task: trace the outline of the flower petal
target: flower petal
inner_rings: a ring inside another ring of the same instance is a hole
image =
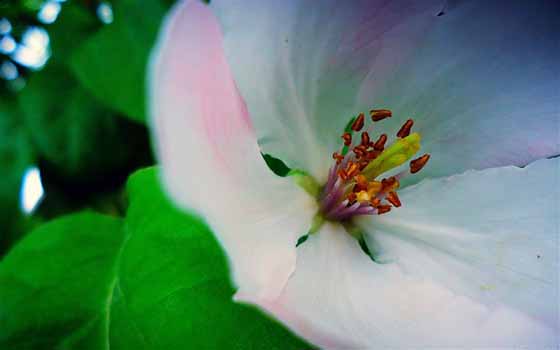
[[[372,74],[365,80],[360,92],[358,109],[376,103],[385,105],[393,110],[394,118],[384,121],[383,127],[392,134],[407,118],[416,119],[414,129],[423,135],[423,152],[433,153],[430,164],[419,176],[407,179],[407,183],[429,176],[443,176],[474,169],[511,165],[526,165],[534,160],[560,154],[559,103],[560,80],[559,75],[560,47],[558,43],[558,24],[560,20],[560,3],[556,1],[509,1],[506,6],[498,1],[478,1],[474,0],[449,7],[433,26],[413,55],[402,59],[402,65],[394,69],[392,79],[380,79],[377,73],[382,67],[372,66]]]
[[[437,281],[408,273],[396,264],[376,264],[362,252],[356,240],[351,237],[339,226],[327,224],[298,249],[297,267],[281,296],[276,301],[248,300],[257,303],[289,325],[296,332],[325,349],[374,349],[397,348],[401,349],[443,347],[519,347],[543,348],[557,343],[555,329],[546,327],[520,312],[503,305],[488,307],[468,297],[456,294]]]
[[[404,206],[373,220],[358,220],[359,224],[369,233],[366,239],[376,261],[386,261],[413,276],[432,279],[445,286],[458,295],[468,297],[490,307],[506,305],[556,329],[560,326],[558,319],[558,309],[550,306],[558,302],[558,241],[560,186],[560,159],[539,160],[525,168],[511,167],[472,171],[444,179],[427,180],[398,192]]]
[[[307,170],[319,180],[325,180],[332,153],[341,147],[340,135],[349,119],[361,111],[354,108],[358,89],[370,70],[372,61],[376,61],[383,70],[379,74],[385,76],[401,55],[412,52],[426,28],[436,19],[435,14],[442,8],[440,0],[421,1],[403,0],[388,2],[384,0],[361,0],[349,2],[333,0],[321,1],[301,1],[220,0],[212,2],[224,29],[226,53],[241,92],[246,100],[263,149],[288,163],[292,167]]]
[[[167,19],[152,60],[151,69],[150,94],[152,125],[155,132],[156,150],[162,166],[164,183],[173,199],[184,208],[193,210],[203,215],[224,246],[232,263],[234,280],[243,292],[272,298],[280,291],[295,266],[295,242],[310,228],[314,205],[307,194],[285,179],[277,177],[268,169],[260,153],[244,102],[239,95],[223,53],[221,33],[215,18],[207,6],[198,1],[186,1],[177,4]]]

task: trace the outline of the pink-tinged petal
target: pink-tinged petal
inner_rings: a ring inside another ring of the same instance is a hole
[[[285,179],[277,177],[268,169],[261,155],[245,104],[239,95],[223,52],[220,28],[209,8],[200,1],[184,1],[176,5],[166,20],[158,42],[150,68],[150,104],[157,155],[161,163],[164,183],[172,198],[182,207],[201,214],[215,232],[231,260],[234,280],[242,292],[265,298],[272,298],[280,291],[294,268],[296,239],[308,230],[315,208],[307,194]]]
[[[555,348],[558,344],[556,330],[507,305],[499,304],[490,307],[470,297],[455,293],[439,281],[409,272],[397,264],[377,264],[362,252],[357,241],[345,232],[341,226],[326,224],[321,230],[298,248],[297,268],[280,297],[276,301],[247,300],[260,304],[263,308],[283,321],[296,332],[324,349],[413,349],[436,348]]]
[[[422,39],[414,54],[401,59],[401,65],[396,66],[389,76],[377,72],[386,70],[385,66],[373,65],[371,73],[361,88],[358,107],[381,103],[394,111],[394,118],[383,122],[384,131],[392,133],[408,118],[416,119],[414,129],[423,135],[423,151],[433,154],[429,166],[419,175],[408,180],[417,181],[424,177],[449,175],[467,170],[510,165],[525,165],[535,160],[560,154],[560,72],[558,64],[560,60],[560,46],[558,40],[560,17],[560,2],[554,1],[477,1],[460,2],[448,7]]]
[[[331,154],[341,147],[340,135],[350,118],[363,111],[354,107],[358,90],[374,62],[378,62],[381,70],[375,73],[388,78],[394,67],[400,60],[400,56],[412,55],[423,34],[436,19],[443,1],[429,1],[401,0],[397,1],[371,0],[340,1],[336,0],[308,1],[217,0],[212,2],[224,30],[226,54],[241,92],[246,101],[263,149],[287,162],[289,166],[306,170],[320,180],[326,180]]]

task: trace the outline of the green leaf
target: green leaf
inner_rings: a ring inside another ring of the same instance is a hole
[[[122,0],[114,3],[114,22],[106,26],[89,39],[78,49],[73,53],[71,64],[74,72],[80,81],[102,102],[136,121],[141,122],[145,121],[146,70],[151,49],[154,44],[160,26],[160,22],[165,13],[165,7],[157,0],[136,1],[132,0]]]
[[[268,154],[262,154],[263,157],[268,167],[277,175],[283,177],[287,176],[291,170],[283,161]]]
[[[28,235],[16,245],[0,264],[0,349],[103,349],[106,343],[109,321],[107,314],[110,293],[115,279],[115,265],[124,237],[122,226],[122,220],[91,213],[83,213],[55,220],[40,227]]]
[[[32,233],[15,248],[0,265],[0,344],[0,348],[35,349],[51,348],[86,349],[301,349],[311,347],[292,335],[280,325],[252,307],[234,303],[231,298],[234,291],[230,283],[226,260],[215,238],[200,219],[185,214],[172,205],[160,188],[157,169],[151,168],[134,173],[128,184],[130,204],[123,227],[120,220],[93,214],[81,214],[52,222]]]

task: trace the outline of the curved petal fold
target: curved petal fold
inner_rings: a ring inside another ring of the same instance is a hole
[[[285,179],[277,177],[268,169],[261,155],[245,104],[239,94],[224,56],[220,29],[210,9],[200,1],[185,1],[177,4],[165,22],[150,67],[150,104],[157,155],[161,163],[164,183],[172,198],[182,207],[201,214],[215,232],[230,258],[234,281],[242,292],[266,298],[272,298],[281,291],[295,264],[295,243],[309,228],[314,209],[312,201],[307,194]]]

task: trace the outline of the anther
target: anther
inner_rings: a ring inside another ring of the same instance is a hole
[[[368,184],[368,191],[372,196],[380,191],[381,191],[382,187],[383,187],[381,182],[375,181],[373,181]]]
[[[364,190],[367,190],[368,185],[367,178],[363,175],[360,174],[360,175],[355,176],[354,179],[356,181],[356,185],[354,187],[354,191],[357,192]]]
[[[360,113],[356,119],[354,121],[351,126],[351,129],[356,132],[358,132],[362,129],[364,125],[364,121],[365,117],[363,113]]]
[[[382,151],[384,148],[385,144],[387,140],[387,136],[386,134],[382,134],[375,143],[373,147],[374,147],[375,150]]]
[[[375,122],[379,121],[392,116],[392,112],[389,110],[383,109],[379,109],[381,110],[371,110],[370,113],[371,119]]]
[[[362,145],[359,145],[353,148],[353,152],[356,154],[357,158],[360,158],[366,154],[366,147]]]
[[[341,162],[344,158],[344,156],[340,154],[339,154],[336,152],[334,152],[332,156],[334,160],[335,159],[336,160],[336,164],[340,164]]]
[[[380,206],[381,202],[379,198],[373,197],[370,201],[370,205],[375,208],[378,208],[376,207]]]
[[[418,158],[411,161],[410,164],[410,172],[413,174],[421,170],[426,164],[430,158],[430,154],[424,154],[424,155]]]
[[[357,197],[356,193],[352,192],[348,195],[348,197],[347,198],[349,202],[349,206],[350,205],[356,202],[357,198]]]
[[[352,135],[350,133],[346,132],[341,136],[344,141],[344,145],[347,146],[351,145],[352,141]]]
[[[367,159],[363,159],[358,162],[359,170],[361,171],[366,168],[369,163],[369,161]]]
[[[346,181],[348,179],[348,175],[346,171],[347,170],[341,169],[338,172],[338,176],[344,181]]]
[[[391,191],[385,196],[386,200],[390,202],[394,207],[399,207],[401,206],[401,202],[396,192],[392,191]]]
[[[389,205],[378,205],[376,209],[377,209],[378,213],[377,211],[378,215],[380,215],[389,212],[391,210],[391,206]]]
[[[395,176],[391,176],[391,177],[384,179],[382,179],[381,183],[382,185],[381,192],[387,192],[392,191],[397,188],[398,188],[400,184],[399,183]]]
[[[410,135],[410,132],[414,122],[412,119],[408,119],[403,125],[397,134],[397,137],[402,138],[404,138]]]
[[[370,142],[370,138],[368,132],[363,132],[361,135],[361,145],[365,146],[366,148],[369,147]]]
[[[346,173],[348,178],[352,178],[353,177],[359,173],[359,165],[351,161],[347,164]]]

